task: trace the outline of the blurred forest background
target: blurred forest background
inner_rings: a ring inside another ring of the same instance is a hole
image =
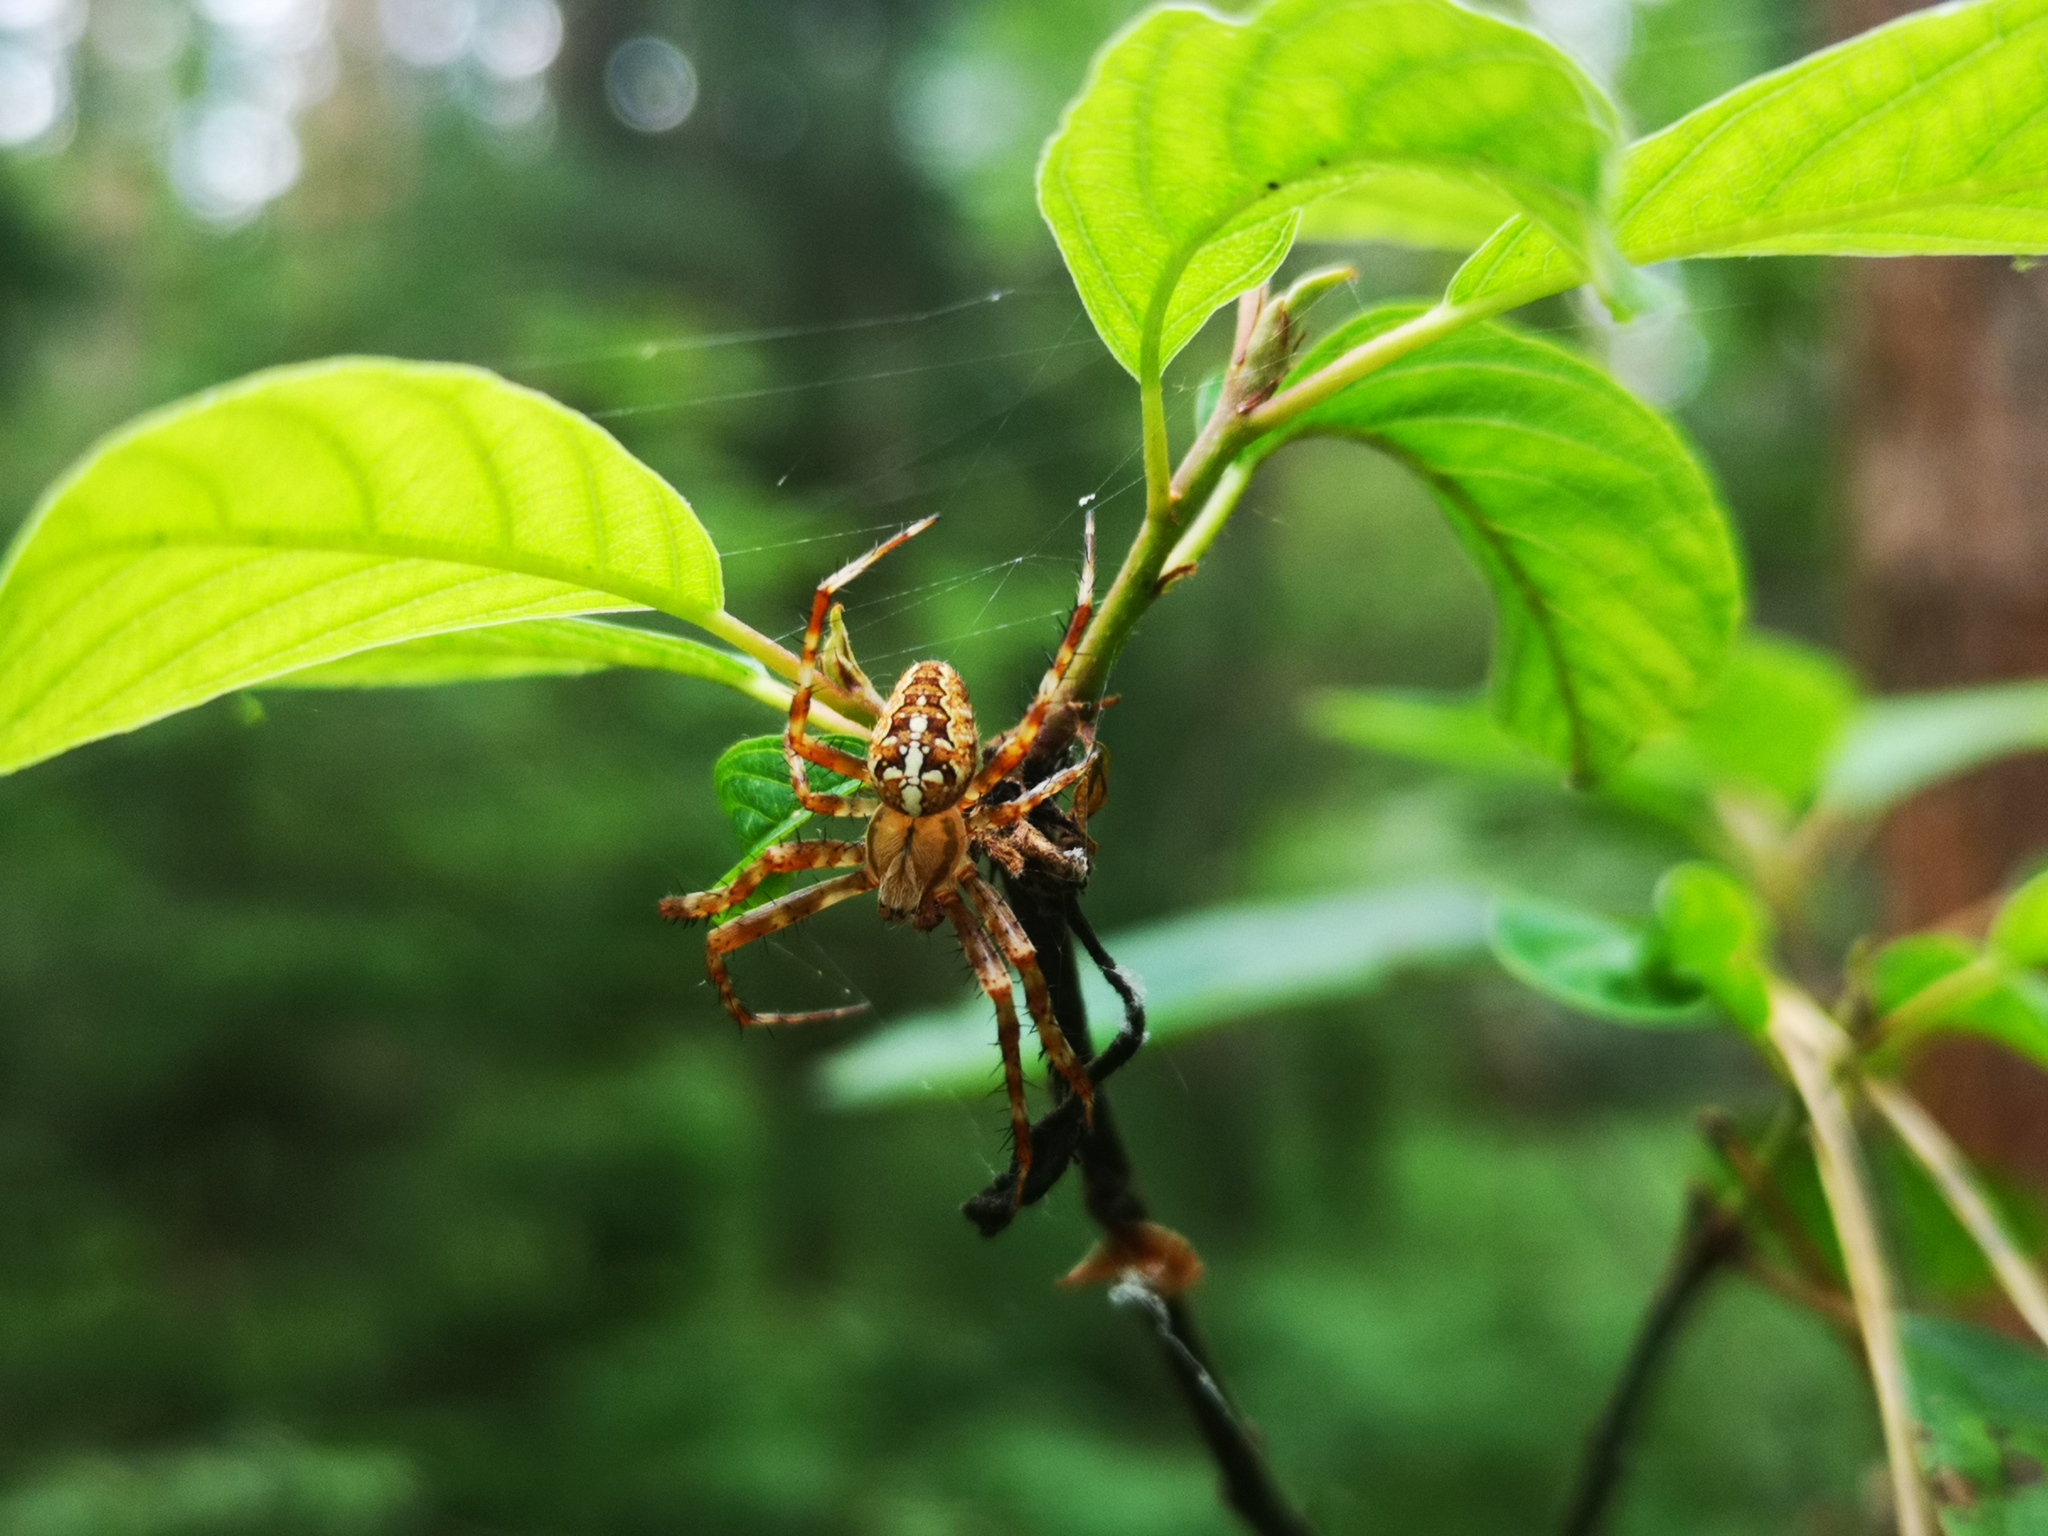
[[[1068,1190],[989,1244],[955,1210],[1006,1156],[996,1096],[848,1114],[820,1100],[816,1062],[872,1024],[739,1037],[702,981],[701,938],[659,924],[656,898],[709,883],[736,852],[709,781],[718,750],[777,721],[707,687],[649,675],[229,700],[0,781],[0,1536],[793,1532],[883,1536],[1226,1532],[1208,1465],[1131,1320],[1050,1283],[1092,1240]],[[1066,611],[1089,497],[1117,549],[1138,515],[1135,391],[1095,340],[1031,203],[1036,146],[1130,0],[222,0],[218,0],[0,0],[0,530],[98,434],[140,410],[270,363],[357,351],[485,363],[596,415],[690,498],[726,553],[732,610],[770,633],[794,632],[816,578],[912,516],[946,516],[851,596],[853,634],[878,676],[929,653],[955,660],[990,722],[1021,709]],[[1624,1032],[1557,1013],[1480,965],[1404,977],[1366,1000],[1288,1013],[1142,1054],[1115,1091],[1158,1211],[1206,1254],[1205,1321],[1285,1480],[1327,1532],[1499,1533],[1547,1526],[1678,1222],[1699,1103],[1757,1104],[1768,1089],[1731,1040]],[[1150,619],[1116,678],[1115,782],[1090,909],[1104,933],[1222,903],[1446,878],[1531,883],[1628,912],[1681,850],[1595,806],[1368,760],[1315,738],[1304,712],[1329,684],[1476,684],[1487,654],[1486,599],[1420,491],[1362,452],[1314,448],[1281,460],[1202,573]],[[1885,570],[1927,562],[1851,536],[1861,458],[1886,402],[1870,316],[2023,326],[2041,287],[1982,265],[1978,311],[1842,264],[1701,263],[1678,310],[1621,331],[1562,302],[1524,318],[1601,355],[1700,441],[1744,533],[1762,624],[1856,650],[1879,684],[2048,667],[1992,645],[1941,662],[1953,615],[1886,608]],[[1731,1283],[1684,1342],[1621,1507],[1623,1533],[1864,1530],[1877,1437],[1855,1364],[1818,1322]],[[1643,132],[1871,15],[1756,0],[1532,0],[1526,14],[1614,81]],[[742,984],[762,1002],[868,997],[880,1022],[960,995],[960,957],[852,905],[747,958]],[[1363,275],[1332,307],[1435,290],[1456,257],[1346,249]],[[1210,334],[1181,365],[1180,431],[1225,338]],[[1876,874],[1837,898],[1845,932],[1887,910]],[[1913,844],[1952,859],[1972,801]]]

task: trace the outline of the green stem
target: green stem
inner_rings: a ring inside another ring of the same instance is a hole
[[[1248,465],[1241,456],[1226,466],[1200,512],[1164,559],[1161,581],[1168,586],[1192,573],[1205,557],[1233,513],[1252,477],[1254,466]]]
[[[799,676],[800,660],[796,655],[722,609],[706,615],[689,615],[692,623],[761,663],[773,672],[793,681]],[[866,736],[872,727],[856,724],[846,716],[863,717],[872,713],[860,700],[821,680],[814,692],[825,701],[834,718],[825,722],[852,735]],[[787,707],[789,697],[785,693],[781,706]]]
[[[1140,619],[1166,588],[1161,578],[1186,563],[1174,557],[1192,541],[1205,551],[1231,513],[1244,487],[1237,484],[1227,498],[1216,500],[1226,474],[1253,441],[1285,425],[1352,384],[1431,343],[1543,294],[1516,291],[1460,305],[1442,304],[1342,355],[1330,364],[1240,416],[1203,432],[1178,470],[1168,475],[1169,450],[1160,373],[1149,351],[1141,360],[1141,393],[1148,500],[1146,519],[1083,637],[1061,692],[1070,700],[1093,702],[1102,697],[1112,666]],[[1188,527],[1187,508],[1202,508],[1202,515]]]
[[[1975,1000],[1994,988],[2004,978],[2006,967],[2000,956],[1985,954],[1927,986],[1884,1016],[1878,1045],[1889,1058],[1894,1057],[1920,1033],[1943,1020],[1954,1009]]]
[[[1288,423],[1362,379],[1425,346],[1527,300],[1516,294],[1503,294],[1461,305],[1442,303],[1414,319],[1360,344],[1293,386],[1279,392],[1250,413],[1245,421],[1255,434],[1264,434]]]
[[[1837,1077],[1854,1049],[1848,1035],[1804,991],[1781,982],[1772,989],[1769,1030],[1808,1112],[1818,1170],[1839,1240],[1882,1421],[1900,1536],[1936,1536],[1936,1524],[1916,1460],[1915,1437],[1890,1272],[1886,1263],[1859,1146]]]

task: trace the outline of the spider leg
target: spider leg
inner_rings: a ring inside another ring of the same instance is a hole
[[[1075,611],[1060,646],[1024,718],[989,758],[960,798],[963,808],[975,804],[1019,766],[1036,742],[1093,611],[1094,561],[1094,521],[1092,511],[1086,521],[1084,561]]]
[[[802,647],[797,687],[792,697],[783,746],[798,803],[816,814],[836,816],[856,814],[848,797],[819,794],[810,789],[806,768],[807,761],[864,784],[868,780],[865,762],[827,743],[812,740],[806,732],[812,695],[820,680],[819,653],[836,593],[884,556],[929,527],[937,518],[929,517],[906,528],[826,578],[817,588]]]
[[[783,1025],[847,1018],[865,1011],[866,1004],[810,1012],[753,1014],[740,1001],[725,964],[723,955],[786,928],[843,900],[873,889],[877,881],[865,868],[795,891],[711,930],[706,945],[707,970],[727,1010],[743,1027]]]
[[[660,901],[660,914],[668,920],[687,922],[715,916],[742,902],[770,876],[810,870],[855,867],[865,862],[865,848],[859,843],[825,840],[779,844],[765,850],[720,889],[683,896],[669,896]]]
[[[1100,753],[1092,748],[1082,761],[1049,777],[1016,799],[978,810],[975,820],[979,827],[999,828],[1016,823],[1040,806],[1081,781],[1096,765]]]
[[[952,922],[962,948],[979,983],[997,1011],[998,1041],[1002,1057],[1013,1132],[1013,1146],[1018,1165],[1017,1190],[1021,1193],[1032,1162],[1031,1130],[1019,1051],[1019,1025],[1009,973],[979,920],[953,886],[943,886],[933,895]]]
[[[1050,1065],[1061,1075],[1083,1106],[1083,1112],[1092,1121],[1094,1085],[1087,1071],[1075,1056],[1055,1016],[1050,995],[1034,946],[1017,918],[996,890],[971,868],[958,876],[961,888],[971,897],[995,943],[1023,980],[1027,1004]]]

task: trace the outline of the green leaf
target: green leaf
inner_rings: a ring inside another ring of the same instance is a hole
[[[1487,906],[1483,895],[1466,887],[1435,883],[1201,912],[1106,937],[1105,945],[1121,966],[1145,984],[1149,1027],[1156,1042],[1282,1010],[1369,994],[1403,968],[1447,963],[1477,952],[1484,943]],[[957,1007],[911,1017],[827,1058],[820,1077],[826,1099],[843,1108],[985,1088],[1000,1077],[991,1006],[977,989]],[[1083,963],[1084,997],[1097,1042],[1106,1041],[1122,1019],[1121,1002],[1093,968]]]
[[[1662,877],[1653,896],[1659,947],[1669,972],[1703,987],[1730,1016],[1754,1034],[1761,1034],[1769,1016],[1769,919],[1757,899],[1741,882],[1716,865],[1696,861],[1675,867]]]
[[[716,551],[684,500],[594,424],[550,400],[475,368],[350,358],[265,372],[150,415],[97,446],[45,496],[0,568],[0,773],[271,678],[392,642],[504,620],[651,605],[696,622],[717,623],[723,594]]]
[[[447,632],[365,651],[271,680],[263,687],[308,689],[431,686],[462,682],[586,674],[622,667],[661,671],[711,681],[786,709],[788,692],[755,661],[678,636],[589,619],[569,618],[520,621]]]
[[[1505,898],[1496,905],[1489,933],[1494,954],[1505,970],[1536,991],[1565,1006],[1609,1021],[1653,1027],[1691,1027],[1713,1022],[1714,1014],[1699,983],[1677,977],[1664,965],[1653,934],[1592,913],[1552,903]]]
[[[1789,812],[1803,810],[1816,794],[1831,756],[1858,708],[1857,682],[1839,660],[1824,650],[1782,637],[1751,630],[1735,647],[1720,681],[1683,735],[1699,756],[1709,779],[1716,787],[1765,792]]]
[[[1921,1002],[1907,1041],[1892,1041],[1895,1046],[1937,1032],[1961,1032],[1991,1039],[2044,1066],[2048,1066],[2048,982],[2036,974],[1986,962],[1981,950],[1967,941],[1942,932],[1909,935],[1884,946],[1871,959],[1867,979],[1873,1005],[1881,1015],[1890,1016],[1942,984],[1944,992]]]
[[[2048,1527],[2048,1487],[2040,1478],[2048,1460],[2048,1363],[2034,1350],[1978,1326],[1950,1319],[1905,1313],[1900,1328],[1915,1417],[1921,1425],[1920,1454],[1948,1536],[2037,1536]]]
[[[1420,249],[1471,251],[1485,243],[1503,221],[1517,213],[1513,201],[1486,184],[1440,176],[1427,171],[1402,169],[1372,174],[1355,186],[1311,204],[1304,210],[1300,234],[1302,240],[1390,244]]]
[[[1994,921],[1989,937],[1990,946],[2014,965],[2030,968],[2048,966],[2048,872],[2042,872],[2026,882],[2006,900]]]
[[[1971,689],[1872,700],[1856,718],[1828,768],[1820,801],[1829,811],[1846,816],[1874,816],[1927,787],[2009,755],[2048,748],[2048,683],[2023,682]]]
[[[1095,325],[1118,360],[1141,378],[1155,377],[1217,307],[1272,274],[1294,241],[1301,206],[1344,189],[1369,199],[1375,179],[1392,175],[1390,206],[1413,204],[1415,172],[1511,203],[1596,265],[1594,223],[1619,131],[1611,103],[1569,57],[1531,31],[1442,0],[1278,0],[1242,21],[1178,4],[1150,10],[1106,45],[1047,146],[1037,176],[1039,202]]]
[[[2048,0],[1982,0],[1921,11],[1753,80],[1631,147],[1623,165],[1613,218],[1619,250],[1632,263],[1650,264],[1680,257],[1780,254],[1887,255],[2048,253],[2048,120],[2042,83],[2048,72]],[[1505,225],[1452,282],[1452,300],[1560,291],[1582,280],[1584,260],[1524,217]]]
[[[1706,473],[1672,427],[1599,370],[1559,348],[1496,325],[1475,325],[1366,377],[1255,445],[1260,456],[1305,433],[1347,437],[1378,448],[1409,467],[1429,485],[1463,545],[1493,587],[1499,615],[1491,683],[1493,706],[1506,728],[1586,781],[1621,763],[1643,738],[1674,727],[1706,697],[1734,639],[1743,606],[1740,573],[1728,525]],[[1300,361],[1295,377],[1421,312],[1410,305],[1371,310],[1324,338]]]
[[[802,828],[816,818],[797,802],[784,751],[782,734],[742,739],[725,750],[714,764],[714,786],[718,802],[746,849],[737,861],[712,886],[722,886],[769,846],[793,839]],[[858,782],[811,764],[807,774],[813,789],[822,794],[843,794],[859,790]],[[868,742],[830,734],[820,738],[865,760]]]

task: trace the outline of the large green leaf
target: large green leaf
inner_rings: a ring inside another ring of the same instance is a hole
[[[1151,1036],[1166,1039],[1280,1010],[1370,993],[1401,968],[1457,960],[1478,951],[1484,944],[1487,905],[1482,893],[1460,885],[1424,884],[1198,913],[1107,937],[1104,944],[1121,967],[1143,981]],[[846,1108],[983,1088],[1000,1079],[991,1007],[977,990],[955,1008],[911,1017],[827,1058],[821,1082],[828,1100]],[[1083,988],[1098,1042],[1122,1020],[1122,1003],[1100,976],[1084,963]]]
[[[1271,275],[1293,242],[1301,206],[1342,189],[1370,202],[1375,178],[1385,178],[1391,216],[1413,206],[1418,175],[1525,210],[1573,251],[1591,255],[1600,238],[1593,228],[1618,135],[1613,107],[1570,57],[1530,31],[1442,0],[1277,0],[1243,21],[1176,4],[1147,12],[1106,46],[1047,147],[1038,173],[1039,201],[1086,306],[1112,352],[1135,374],[1157,373],[1219,305]]]
[[[1981,0],[1919,12],[1746,83],[1629,149],[1613,214],[1617,243],[1628,260],[1646,264],[1682,257],[1788,254],[1869,255],[2048,252],[2048,0]],[[1452,298],[1554,292],[1583,280],[1585,261],[1525,217],[1505,225],[1453,281]]]
[[[771,679],[759,662],[679,636],[585,618],[517,621],[441,633],[360,652],[271,680],[265,687],[314,689],[431,686],[462,682],[582,675],[621,667],[654,670],[711,681],[786,709],[789,689]]]
[[[1597,369],[1562,349],[1495,325],[1478,324],[1368,376],[1257,444],[1261,455],[1304,433],[1343,436],[1377,447],[1411,468],[1429,485],[1464,546],[1493,586],[1499,616],[1491,684],[1493,705],[1506,727],[1585,781],[1620,764],[1643,738],[1674,728],[1706,698],[1736,634],[1742,607],[1741,579],[1730,530],[1708,477],[1674,428]],[[1322,339],[1298,364],[1296,377],[1419,312],[1399,306],[1370,311]]]
[[[723,595],[716,551],[684,500],[593,423],[542,396],[474,368],[347,358],[262,373],[148,416],[99,445],[46,495],[0,569],[0,773],[231,691],[380,645],[495,621],[645,606],[715,625]]]
[[[1516,899],[1498,903],[1489,932],[1493,951],[1503,968],[1536,991],[1568,1007],[1609,1021],[1651,1027],[1692,1027],[1712,1022],[1715,1016],[1700,982],[1676,974],[1664,963],[1657,935],[1592,913],[1551,903]]]
[[[1977,1326],[1950,1319],[1910,1314],[1901,1318],[1901,1333],[1915,1416],[1921,1426],[1920,1455],[1940,1507],[1940,1516],[1946,1536],[2039,1536],[2048,1530],[2048,1490],[2041,1473],[2048,1460],[2048,1362],[2032,1349]]]

